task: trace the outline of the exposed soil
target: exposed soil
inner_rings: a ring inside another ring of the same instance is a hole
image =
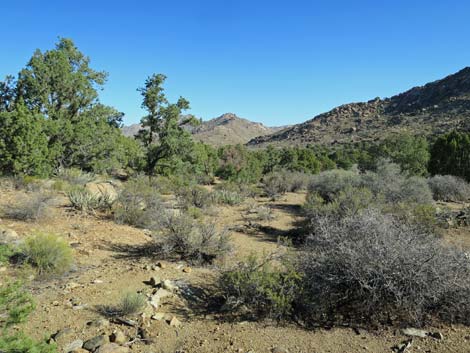
[[[160,259],[141,256],[141,250],[151,238],[145,231],[122,225],[94,216],[85,216],[69,209],[65,198],[61,198],[48,220],[37,223],[20,222],[2,219],[0,225],[14,230],[23,237],[35,230],[59,233],[68,240],[74,249],[76,269],[64,277],[45,281],[36,280],[27,284],[36,299],[37,309],[27,322],[20,327],[33,337],[41,339],[69,327],[70,340],[77,339],[87,340],[99,334],[109,335],[116,329],[122,330],[130,340],[136,337],[136,328],[118,323],[109,318],[110,324],[88,324],[106,316],[100,308],[115,305],[125,291],[141,291],[148,294],[152,289],[146,282],[153,276],[176,281],[182,290],[178,295],[169,299],[158,311],[178,318],[182,324],[178,327],[170,326],[167,321],[150,319],[150,314],[137,318],[146,332],[147,342],[136,342],[129,346],[133,352],[222,352],[258,353],[272,352],[275,347],[293,353],[338,352],[392,352],[392,347],[407,339],[397,328],[374,331],[356,330],[347,327],[328,329],[307,330],[294,324],[284,325],[268,322],[227,321],[223,314],[214,309],[217,298],[212,290],[220,268],[254,252],[262,254],[272,251],[278,246],[277,239],[293,229],[300,218],[299,211],[306,194],[291,193],[274,202],[261,198],[247,200],[243,205],[232,207],[217,206],[210,213],[219,226],[232,228],[233,254],[223,263],[217,263],[210,267],[191,267],[191,271],[187,274],[187,264],[161,261],[162,267],[156,266]],[[441,332],[444,336],[443,340],[428,338],[415,338],[412,347],[406,352],[470,352],[470,328],[459,326],[442,326],[428,329]],[[258,225],[247,226],[245,211],[249,203],[268,204],[273,209],[274,219],[270,221],[257,221]],[[446,239],[461,246],[470,247],[470,229],[459,229],[446,232]],[[0,205],[5,206],[19,197],[21,192],[3,190]],[[0,277],[14,275],[14,269],[0,272]]]

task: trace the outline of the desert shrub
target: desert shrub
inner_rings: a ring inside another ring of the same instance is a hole
[[[40,275],[45,275],[62,274],[70,269],[73,261],[72,250],[69,244],[62,238],[56,235],[47,233],[37,233],[28,237],[22,245],[21,248],[21,252],[25,262],[35,267]]]
[[[25,221],[38,221],[46,218],[50,215],[51,209],[50,207],[54,198],[51,194],[45,193],[34,193],[34,194],[22,197],[15,203],[4,208],[3,208],[2,212],[5,217],[18,220]]]
[[[147,301],[144,295],[134,292],[128,292],[123,295],[117,308],[117,313],[124,316],[130,315],[138,313],[144,309]]]
[[[177,190],[176,193],[179,203],[182,208],[187,209],[190,207],[196,207],[202,209],[209,207],[213,202],[213,198],[210,192],[203,187],[195,185],[194,186],[182,187]]]
[[[305,190],[308,186],[312,176],[308,174],[300,172],[286,172],[286,178],[288,182],[288,191],[291,192],[296,192],[298,191]]]
[[[348,187],[357,187],[361,185],[361,177],[357,171],[353,170],[341,170],[337,169],[335,170],[331,170],[325,171],[317,175],[312,176],[308,188],[309,192],[313,192],[316,193],[325,200],[329,201],[338,193]]]
[[[68,169],[60,169],[56,175],[58,179],[66,182],[71,185],[79,186],[83,186],[95,179],[95,174],[85,172],[79,169],[73,168]]]
[[[268,221],[274,219],[274,215],[271,207],[267,206],[260,206],[253,209],[251,211],[254,216],[254,220],[264,221]]]
[[[101,194],[99,195],[92,192],[81,186],[76,187],[72,188],[66,193],[69,200],[73,208],[80,211],[87,213],[93,213],[100,210],[109,210],[111,207],[114,201],[111,195],[105,194]]]
[[[361,187],[355,188],[349,186],[338,192],[329,202],[325,201],[318,193],[313,192],[309,192],[303,207],[306,216],[312,221],[316,221],[316,219],[324,217],[332,217],[334,219],[356,214],[369,207],[373,204],[377,204],[381,202],[369,189]]]
[[[158,191],[157,187],[145,178],[136,178],[126,183],[124,187],[120,192],[116,201],[113,207],[114,218],[117,223],[128,224],[136,227],[154,230],[160,228],[161,217],[165,209]]]
[[[286,172],[273,172],[264,176],[262,181],[263,185],[263,189],[267,197],[273,200],[277,199],[282,195],[289,191],[289,183],[286,176]]]
[[[469,299],[470,289],[470,262],[465,253],[443,244],[439,238],[433,234],[404,223],[390,215],[385,215],[375,210],[368,210],[361,213],[333,221],[328,217],[317,220],[316,232],[308,237],[305,253],[298,257],[298,270],[303,276],[303,300],[299,311],[308,322],[329,322],[393,323],[424,325],[431,317],[437,317],[454,322],[468,322],[470,311]]]
[[[219,231],[214,223],[203,224],[195,221],[185,213],[179,214],[171,213],[167,213],[162,222],[162,236],[157,239],[157,247],[165,257],[171,258],[175,257],[195,263],[211,263],[215,258],[222,257],[230,250],[230,238],[229,233],[225,230]]]
[[[219,285],[225,299],[225,308],[235,312],[243,308],[248,309],[249,314],[257,318],[269,318],[279,320],[286,319],[292,314],[293,308],[293,304],[299,292],[300,276],[291,265],[273,267],[269,258],[261,260],[254,256],[251,256],[245,261],[239,263],[233,268],[223,272],[219,281]]]
[[[425,179],[417,176],[409,177],[401,171],[400,166],[389,162],[385,160],[380,160],[377,165],[377,172],[368,172],[361,176],[361,184],[371,190],[375,194],[380,194],[384,196],[386,202],[394,203],[403,202],[422,204],[428,204],[432,202],[432,195]]]
[[[240,193],[224,189],[219,189],[221,190],[215,190],[213,193],[213,197],[216,203],[229,205],[233,206],[241,204],[244,200],[244,196]]]
[[[468,201],[470,198],[470,184],[461,178],[450,175],[436,175],[428,179],[428,183],[433,195],[434,200],[445,201]]]

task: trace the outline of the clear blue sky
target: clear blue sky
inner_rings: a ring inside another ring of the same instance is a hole
[[[415,1],[411,0],[341,1],[211,0],[149,1],[88,0],[70,1],[0,1],[2,40],[0,46],[0,76],[19,72],[36,48],[51,49],[59,36],[72,38],[80,49],[91,58],[92,67],[109,72],[109,79],[101,96],[102,101],[124,112],[126,123],[138,122],[142,114],[139,94],[136,90],[150,73],[164,73],[168,76],[167,93],[173,99],[181,95],[190,100],[193,114],[208,120],[228,111],[270,125],[281,125],[301,122],[343,103],[393,95],[415,85],[420,85],[454,72],[470,64],[470,1]]]

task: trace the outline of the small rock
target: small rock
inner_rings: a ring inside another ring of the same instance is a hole
[[[64,350],[66,353],[73,352],[77,351],[77,350],[82,348],[84,342],[82,340],[78,339],[68,344],[64,349]]]
[[[175,292],[179,289],[178,288],[171,280],[164,280],[161,285],[162,285],[162,288],[167,290],[171,292]]]
[[[150,304],[154,309],[158,309],[160,304],[160,297],[156,296],[152,296],[151,301],[150,299]]]
[[[59,306],[60,304],[60,302],[58,301],[53,301],[52,304],[54,306]]]
[[[114,343],[106,343],[99,347],[95,352],[96,353],[127,353],[129,352],[129,348],[127,347],[119,346],[118,344]]]
[[[440,332],[429,332],[428,334],[429,336],[438,340],[442,340],[444,339],[444,335]]]
[[[170,321],[169,320],[169,325],[173,327],[177,327],[181,326],[182,323],[181,323],[174,315]]]
[[[66,284],[65,287],[66,290],[72,290],[76,288],[80,287],[80,284],[74,282],[70,282]]]
[[[188,274],[192,272],[192,268],[190,267],[185,267],[181,270],[185,273],[189,273]]]
[[[424,330],[413,328],[405,328],[407,329],[403,329],[402,332],[403,334],[409,336],[420,337],[424,338],[428,336],[428,332]]]
[[[290,352],[286,349],[281,347],[275,347],[270,351],[273,353],[288,353]]]
[[[105,344],[109,343],[109,337],[105,335],[101,335],[93,338],[84,342],[83,347],[89,351],[93,351],[97,348]]]
[[[149,281],[149,284],[154,287],[159,286],[161,282],[160,278],[156,276],[152,276]]]
[[[164,319],[166,315],[165,313],[155,313],[155,314],[151,316],[151,319],[159,321],[165,320]]]
[[[159,268],[164,269],[167,267],[165,263],[161,262],[158,262],[157,265]]]
[[[87,323],[88,326],[93,327],[106,327],[110,325],[110,322],[107,320],[103,318],[99,318],[99,319],[94,320]]]
[[[110,341],[119,344],[124,344],[126,341],[127,343],[127,338],[123,332],[119,330],[115,330],[111,335],[110,337]]]
[[[92,284],[102,284],[103,282],[103,280],[97,279],[96,279],[92,281]]]
[[[162,288],[159,288],[152,297],[157,297],[161,299],[163,298],[172,296],[172,292]]]

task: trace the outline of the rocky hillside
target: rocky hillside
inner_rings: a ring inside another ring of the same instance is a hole
[[[215,146],[219,146],[229,144],[244,144],[254,138],[274,133],[283,129],[283,127],[268,127],[260,123],[250,121],[239,117],[232,113],[226,113],[219,117],[204,122],[199,126],[194,128],[186,127],[193,135],[196,140],[210,144]],[[134,136],[141,129],[139,124],[122,127],[123,134],[127,136]]]
[[[378,98],[362,103],[345,104],[305,122],[277,132],[273,134],[254,138],[248,144],[252,146],[261,147],[268,144],[283,145],[305,145],[314,143],[326,145],[365,141],[378,140],[389,134],[405,131],[422,135],[430,135],[444,133],[452,129],[470,131],[470,68],[468,67],[443,79],[414,88],[390,98],[382,99]]]

